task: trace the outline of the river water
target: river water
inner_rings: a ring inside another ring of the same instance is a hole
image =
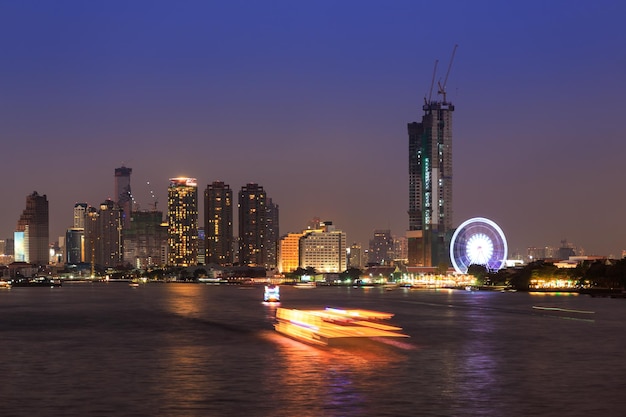
[[[338,287],[298,288],[281,286],[281,306],[315,310],[328,306],[377,310],[396,314],[391,321],[411,337],[392,344],[367,343],[327,348],[310,346],[277,334],[272,328],[276,306],[262,303],[262,287],[215,286],[192,284],[146,284],[134,289],[123,283],[95,284],[69,284],[56,288],[15,288],[0,291],[0,416],[472,416],[626,416],[624,381],[626,377],[626,300],[572,295],[452,291]]]

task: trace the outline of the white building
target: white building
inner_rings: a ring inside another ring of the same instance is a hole
[[[346,251],[346,236],[345,232],[335,229],[331,222],[325,222],[321,229],[308,231],[300,239],[299,262],[301,268],[313,267],[319,273],[339,273],[347,270]]]

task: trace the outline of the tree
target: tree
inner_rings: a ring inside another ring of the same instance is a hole
[[[475,278],[478,285],[482,285],[484,284],[489,272],[487,268],[484,265],[472,264],[468,266],[467,275],[471,275]]]

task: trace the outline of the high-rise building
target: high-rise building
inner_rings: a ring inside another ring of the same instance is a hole
[[[266,204],[266,194],[262,186],[255,183],[249,183],[242,187],[239,193],[239,262],[241,265],[258,266],[264,266],[266,257],[266,217],[267,213]]]
[[[171,178],[169,181],[168,194],[168,264],[176,266],[188,266],[197,264],[198,244],[198,206],[197,183],[196,178]]]
[[[375,230],[373,238],[369,241],[369,256],[368,263],[378,265],[389,265],[393,259],[393,240],[390,230]]]
[[[15,237],[16,245],[16,255],[15,259],[34,264],[45,265],[49,264],[49,214],[48,201],[46,195],[39,195],[36,191],[26,197],[26,207],[19,219],[17,225]],[[17,244],[21,239],[21,245]],[[21,253],[18,253],[18,246]]]
[[[122,225],[123,213],[121,208],[111,199],[107,199],[100,205],[98,210],[94,207],[88,207],[86,216],[84,233],[85,237],[84,244],[85,249],[84,254],[85,261],[101,268],[112,267],[117,267],[123,264],[124,258],[122,231]]]
[[[130,177],[133,169],[123,166],[115,169],[115,187],[114,191],[115,201],[122,210],[123,212],[123,227],[127,229],[130,225],[130,220],[132,208],[132,196],[130,182]]]
[[[205,246],[205,261],[208,265],[212,263],[225,266],[233,264],[233,208],[232,191],[229,185],[220,181],[216,181],[211,184],[208,184],[205,190],[204,202]]]
[[[278,258],[279,226],[279,208],[278,204],[275,204],[271,198],[267,198],[266,211],[266,229],[265,236],[266,240],[265,247],[265,260],[264,264],[267,269],[277,268]]]
[[[409,256],[409,266],[436,266],[449,263],[448,249],[450,237],[453,231],[452,224],[452,120],[453,104],[446,100],[444,84],[442,101],[427,100],[423,108],[424,114],[421,122],[408,123],[409,147],[409,231],[407,232]]]
[[[130,227],[124,230],[124,258],[125,262],[131,263],[134,268],[145,269],[152,267],[165,265],[167,261],[163,255],[166,251],[167,247],[167,224],[163,222],[163,212],[155,210],[136,210],[131,213]]]
[[[85,235],[84,228],[70,228],[66,230],[65,243],[65,262],[68,264],[76,264],[85,262]]]
[[[305,268],[312,267],[319,273],[339,273],[346,270],[346,259],[347,255],[346,246],[346,233],[336,229],[331,222],[324,222],[324,226],[320,229],[314,230],[307,230],[304,235],[300,239],[300,246],[299,250],[300,258],[300,267]]]
[[[88,204],[86,203],[76,203],[73,210],[73,228],[83,228],[84,230],[85,224],[85,218],[87,210]]]

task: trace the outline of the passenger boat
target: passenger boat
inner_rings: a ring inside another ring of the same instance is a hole
[[[280,291],[279,286],[275,285],[268,285],[264,287],[264,302],[279,302],[280,300]]]
[[[0,289],[7,289],[11,288],[11,283],[7,281],[3,280],[0,280]]]
[[[378,338],[401,337],[410,337],[401,333],[402,328],[386,324],[381,322],[394,316],[390,313],[357,309],[347,310],[335,308],[327,308],[323,310],[302,310],[283,308],[277,308],[275,330],[289,337],[312,344],[323,345],[336,344],[348,339],[359,338],[373,339]]]

